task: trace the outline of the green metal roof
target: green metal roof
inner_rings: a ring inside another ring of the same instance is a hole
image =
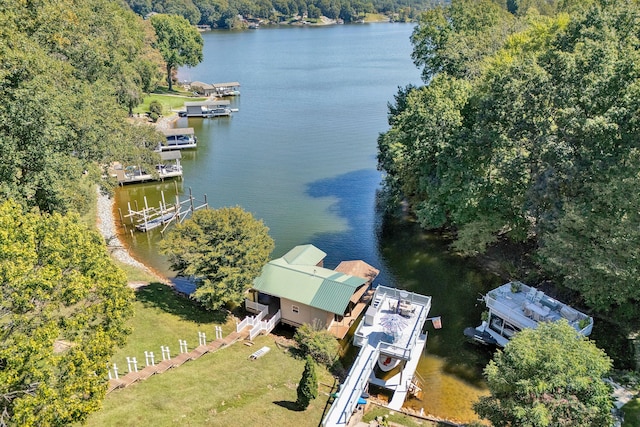
[[[290,264],[283,257],[272,261],[265,265],[260,276],[254,280],[254,289],[266,294],[288,299],[329,312],[341,315],[345,312],[350,299],[359,286],[366,284],[365,279],[345,274],[313,265],[306,265]]]
[[[295,247],[285,254],[282,258],[287,261],[288,264],[307,265],[316,265],[322,261],[326,257],[326,253],[310,244],[305,245],[300,245]]]

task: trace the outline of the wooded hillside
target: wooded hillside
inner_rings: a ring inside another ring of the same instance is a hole
[[[423,228],[455,232],[454,249],[467,254],[484,253],[490,247],[506,242],[528,245],[537,271],[522,279],[537,283],[546,278],[577,292],[592,312],[616,324],[625,334],[640,327],[640,287],[637,283],[640,241],[640,149],[640,79],[640,8],[637,1],[508,1],[503,5],[486,0],[454,0],[450,6],[435,8],[422,16],[412,36],[414,62],[423,69],[424,86],[400,89],[388,115],[392,129],[379,138],[379,167],[387,173],[386,186],[391,202],[406,199]]]
[[[425,11],[436,4],[445,3],[439,0],[126,0],[132,10],[140,15],[145,16],[152,12],[181,15],[186,18],[194,25],[208,25],[214,28],[237,28],[247,24],[244,20],[251,19],[265,20],[274,23],[285,22],[295,16],[305,16],[311,19],[323,16],[335,20],[340,19],[346,22],[353,22],[363,19],[367,13],[379,13],[388,15],[397,20],[415,20],[421,11]]]

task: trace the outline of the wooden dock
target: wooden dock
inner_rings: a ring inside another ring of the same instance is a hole
[[[148,378],[154,375],[163,373],[172,368],[176,368],[191,360],[195,360],[208,353],[213,352],[231,345],[237,341],[249,338],[249,328],[246,328],[240,332],[233,332],[223,338],[217,339],[206,345],[201,345],[189,352],[180,354],[170,359],[164,360],[154,365],[150,365],[136,372],[130,372],[116,379],[110,379],[108,385],[107,394],[117,389],[125,388],[134,383]]]

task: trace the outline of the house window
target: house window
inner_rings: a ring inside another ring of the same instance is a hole
[[[295,313],[299,313],[299,307],[295,305],[292,305],[292,312]]]

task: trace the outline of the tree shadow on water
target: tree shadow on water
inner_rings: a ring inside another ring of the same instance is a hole
[[[157,308],[165,312],[179,317],[187,321],[203,324],[208,324],[212,323],[221,324],[226,322],[228,313],[224,311],[210,311],[205,309],[196,302],[185,295],[177,292],[171,287],[161,283],[151,283],[148,285],[137,289],[136,294],[136,299],[146,307]]]
[[[311,243],[328,253],[325,261],[329,264],[336,264],[344,260],[362,259],[378,268],[382,267],[377,250],[376,234],[379,218],[376,208],[376,196],[381,180],[381,173],[374,169],[362,169],[333,177],[316,181],[308,184],[306,192],[312,198],[332,198],[336,200],[328,209],[329,213],[336,215],[347,222],[347,231],[319,233],[312,238]]]
[[[292,401],[274,401],[273,403],[286,409],[292,411],[299,412],[303,411],[297,403]]]

